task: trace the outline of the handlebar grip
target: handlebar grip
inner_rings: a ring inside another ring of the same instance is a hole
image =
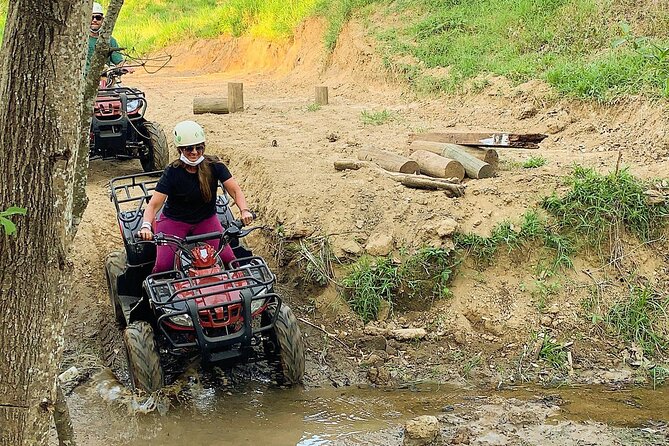
[[[184,239],[185,244],[186,243],[192,243],[209,240],[214,239],[220,239],[223,235],[223,233],[219,232],[210,232],[212,233],[208,233],[199,235],[189,236]]]

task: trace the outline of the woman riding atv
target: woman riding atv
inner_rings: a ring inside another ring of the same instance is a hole
[[[154,231],[183,238],[189,235],[197,235],[215,232],[224,232],[216,214],[216,194],[219,180],[241,212],[241,220],[246,225],[250,224],[253,218],[240,187],[226,166],[215,157],[204,154],[205,148],[205,134],[203,128],[194,121],[184,121],[177,124],[174,129],[174,142],[181,157],[165,169],[145,210],[139,235],[144,240],[152,240]],[[157,247],[156,263],[153,269],[153,273],[171,270],[174,264],[174,254],[170,246],[163,245]],[[221,258],[226,264],[235,259],[232,249],[228,244],[221,253]],[[219,249],[220,239],[208,240],[215,250]],[[156,215],[164,204],[163,212],[156,221]]]

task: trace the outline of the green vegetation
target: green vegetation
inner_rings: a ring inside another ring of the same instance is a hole
[[[16,231],[16,225],[9,217],[16,215],[26,215],[26,209],[17,207],[10,207],[4,211],[0,211],[0,226],[6,235],[13,235]]]
[[[642,348],[645,354],[650,355],[664,351],[669,345],[669,319],[666,312],[669,307],[669,299],[656,293],[649,287],[632,287],[630,298],[618,303],[611,308],[604,320],[610,331],[630,342],[634,342]]]
[[[435,248],[423,248],[399,264],[388,258],[376,258],[364,256],[351,266],[348,275],[340,282],[345,289],[346,297],[352,310],[360,316],[365,323],[376,318],[383,301],[387,302],[391,307],[403,295],[410,300],[419,300],[428,304],[436,298],[450,297],[448,284],[452,278],[455,262],[451,252],[443,249]]]
[[[546,159],[540,156],[533,156],[528,159],[524,162],[522,163],[522,167],[527,169],[532,168],[537,168],[543,166],[547,163]]]
[[[334,254],[328,236],[312,236],[305,239],[300,239],[299,243],[289,246],[289,250],[295,251],[298,265],[302,271],[306,280],[311,283],[324,286],[334,281],[335,275],[333,265],[337,260]]]
[[[307,107],[307,111],[312,112],[314,112],[319,110],[323,107],[319,104],[317,103],[312,103]]]
[[[559,343],[554,339],[548,336],[544,336],[542,345],[539,353],[539,357],[548,363],[554,368],[558,370],[564,370],[567,364],[567,353],[564,349],[563,345]]]
[[[644,242],[655,238],[666,225],[666,218],[669,214],[669,204],[649,205],[644,192],[653,185],[636,178],[625,169],[617,173],[612,172],[604,176],[591,169],[576,166],[572,174],[566,181],[571,188],[562,198],[555,194],[544,199],[542,205],[555,219],[556,229],[562,233],[583,235],[593,246],[600,248],[611,240],[612,235],[620,236],[619,232],[625,230],[630,231]]]
[[[381,125],[387,122],[395,119],[395,113],[384,109],[384,110],[376,112],[372,112],[364,111],[361,112],[361,121],[366,125]]]

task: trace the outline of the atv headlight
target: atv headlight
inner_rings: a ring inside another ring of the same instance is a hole
[[[173,316],[169,317],[169,320],[173,323],[177,325],[191,327],[193,326],[192,320],[189,314],[181,314]]]
[[[142,102],[140,99],[135,99],[127,102],[127,112],[130,113],[134,113],[141,106]]]
[[[268,299],[256,299],[251,302],[251,312],[252,314],[256,312],[262,308],[266,303]]]

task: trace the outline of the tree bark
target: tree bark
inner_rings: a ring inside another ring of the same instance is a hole
[[[326,86],[316,86],[315,89],[315,103],[319,105],[327,105],[329,101],[328,94],[328,87]]]
[[[195,97],[193,100],[192,110],[193,108],[193,114],[202,114],[206,113],[221,114],[225,114],[229,113],[228,98],[223,97],[219,98],[199,97]]]
[[[71,226],[71,184],[81,130],[81,111],[85,29],[90,20],[90,0],[14,0],[9,3],[2,50],[2,64],[0,68],[0,145],[7,149],[0,160],[0,203],[27,208],[27,216],[16,219],[17,231],[14,236],[0,237],[0,445],[46,445],[56,394],[56,375],[62,352],[65,302],[69,298],[71,265],[67,258],[69,243],[68,231]]]
[[[479,147],[455,145],[461,150],[491,165],[495,171],[497,170],[499,163],[499,157],[498,153],[495,149],[484,147]],[[410,149],[412,152],[418,150],[425,150],[443,156],[444,150],[450,144],[431,141],[416,140],[410,143]]]
[[[358,151],[358,159],[362,161],[370,161],[377,164],[386,170],[393,172],[406,173],[416,173],[419,169],[417,162],[403,156],[385,151],[372,149],[362,149]]]
[[[431,176],[441,178],[457,178],[461,181],[465,175],[465,171],[461,163],[452,159],[424,150],[417,150],[411,154],[410,158],[414,160],[418,163],[421,173]]]
[[[244,110],[243,85],[243,83],[228,82],[228,108],[230,113],[240,112]]]
[[[93,105],[99,86],[100,75],[108,58],[109,46],[109,41],[124,0],[111,0],[107,9],[103,23],[84,83],[77,85],[82,85],[83,93],[80,112],[82,125],[76,157],[76,166],[74,170],[72,200],[73,216],[70,234],[73,238],[88,203],[88,199],[86,195],[86,186],[89,163],[90,141],[90,129],[93,111]],[[90,6],[91,0],[78,0]],[[90,8],[85,15],[90,22]]]

